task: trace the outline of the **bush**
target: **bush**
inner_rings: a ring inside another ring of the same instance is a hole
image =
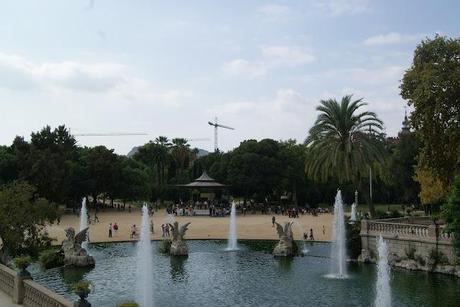
[[[39,260],[40,264],[46,269],[49,269],[57,267],[64,265],[64,256],[62,252],[54,249],[47,249],[49,250],[42,251],[39,256]]]
[[[406,248],[405,251],[405,252],[407,259],[415,260],[415,253],[416,251],[415,247],[411,246],[408,247],[410,248]]]
[[[91,283],[90,281],[82,280],[73,285],[73,287],[72,287],[75,293],[80,296],[87,296],[91,291],[91,287],[90,289]]]
[[[170,252],[170,248],[172,243],[171,240],[167,239],[165,239],[161,241],[158,247],[158,251],[161,253],[165,254],[169,254]]]
[[[121,303],[120,303],[115,306],[117,307],[139,307],[139,304],[134,301],[126,301]]]
[[[415,259],[421,266],[425,266],[426,262],[424,258],[420,255],[417,255],[416,254]]]
[[[437,249],[432,249],[430,252],[429,259],[430,257],[431,262],[433,265],[433,267],[439,264],[440,265],[448,265],[449,263],[449,261],[446,255],[445,256],[442,252],[435,250]]]
[[[23,256],[15,257],[13,260],[14,263],[16,267],[22,271],[23,271],[31,264],[32,260],[30,256],[22,255]]]
[[[347,253],[349,258],[353,259],[357,259],[360,254],[362,249],[360,233],[360,223],[352,223],[354,224],[347,223],[346,226],[346,233]]]
[[[460,176],[457,176],[454,181],[448,200],[447,204],[444,205],[442,215],[446,220],[446,226],[445,231],[449,233],[454,233],[453,243],[455,248],[458,255],[460,255]]]

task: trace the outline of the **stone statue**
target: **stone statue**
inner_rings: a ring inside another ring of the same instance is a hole
[[[284,227],[279,224],[280,223],[275,222],[276,226],[276,229],[280,240],[273,250],[273,255],[279,257],[288,257],[293,256],[293,234],[292,229],[293,221],[285,223]]]
[[[64,254],[64,263],[65,265],[81,267],[94,266],[95,262],[93,257],[87,254],[87,251],[80,245],[85,241],[87,237],[88,228],[83,229],[83,230],[76,234],[74,228],[70,227],[65,230],[67,239],[63,240],[61,249]]]
[[[187,256],[188,254],[188,249],[186,244],[184,240],[184,235],[188,228],[189,222],[185,224],[179,228],[179,224],[177,221],[173,223],[175,224],[169,224],[170,228],[172,231],[172,239],[170,249],[170,255],[179,256]]]

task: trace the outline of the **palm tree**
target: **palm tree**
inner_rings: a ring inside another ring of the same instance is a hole
[[[307,146],[308,153],[305,167],[307,175],[314,179],[325,181],[331,178],[337,178],[340,183],[351,182],[356,185],[362,190],[362,183],[361,178],[367,175],[369,167],[375,162],[382,163],[384,156],[384,147],[381,139],[383,127],[383,123],[374,112],[364,111],[359,113],[358,109],[367,105],[362,99],[352,100],[351,94],[343,97],[340,103],[334,99],[322,100],[317,108],[320,113],[305,142]],[[372,216],[376,214],[372,203],[369,199],[369,210]]]

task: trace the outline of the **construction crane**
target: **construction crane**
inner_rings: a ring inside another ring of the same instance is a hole
[[[218,125],[218,120],[216,116],[214,122],[208,121],[208,124],[214,127],[214,152],[217,152],[218,150],[218,128],[222,128],[231,130],[235,130],[234,128],[227,126],[219,124]]]

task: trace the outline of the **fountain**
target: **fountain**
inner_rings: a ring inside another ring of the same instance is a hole
[[[145,204],[142,209],[142,218],[140,235],[140,239],[137,244],[137,266],[136,285],[138,298],[137,300],[142,307],[153,307],[153,290],[152,292],[153,284],[152,268],[153,258],[151,244],[150,223],[147,206]]]
[[[350,221],[354,222],[357,221],[356,207],[357,207],[356,203],[353,203],[351,207],[351,214]]]
[[[331,267],[331,272],[330,277],[342,279],[347,278],[346,265],[346,248],[345,227],[345,223],[344,216],[342,195],[340,190],[338,190],[335,200],[334,209],[333,227],[333,231],[331,255],[332,260]]]
[[[378,242],[378,252],[379,256],[378,265],[377,279],[376,286],[376,290],[375,307],[391,307],[391,299],[390,276],[390,268],[388,264],[388,252],[386,243],[380,234]]]
[[[81,205],[80,216],[80,221],[79,230],[80,232],[87,228],[88,228],[87,217],[86,198],[87,197],[83,197]],[[88,244],[88,232],[86,232],[86,236],[84,241],[82,242],[81,247],[87,250]]]
[[[293,234],[292,229],[293,221],[284,223],[284,228],[280,223],[275,222],[278,235],[280,240],[273,250],[273,255],[276,257],[292,257],[294,253],[293,246]]]
[[[235,202],[232,202],[230,218],[229,231],[228,238],[228,242],[226,250],[231,251],[238,250],[237,241],[237,234],[236,217],[236,213]]]

